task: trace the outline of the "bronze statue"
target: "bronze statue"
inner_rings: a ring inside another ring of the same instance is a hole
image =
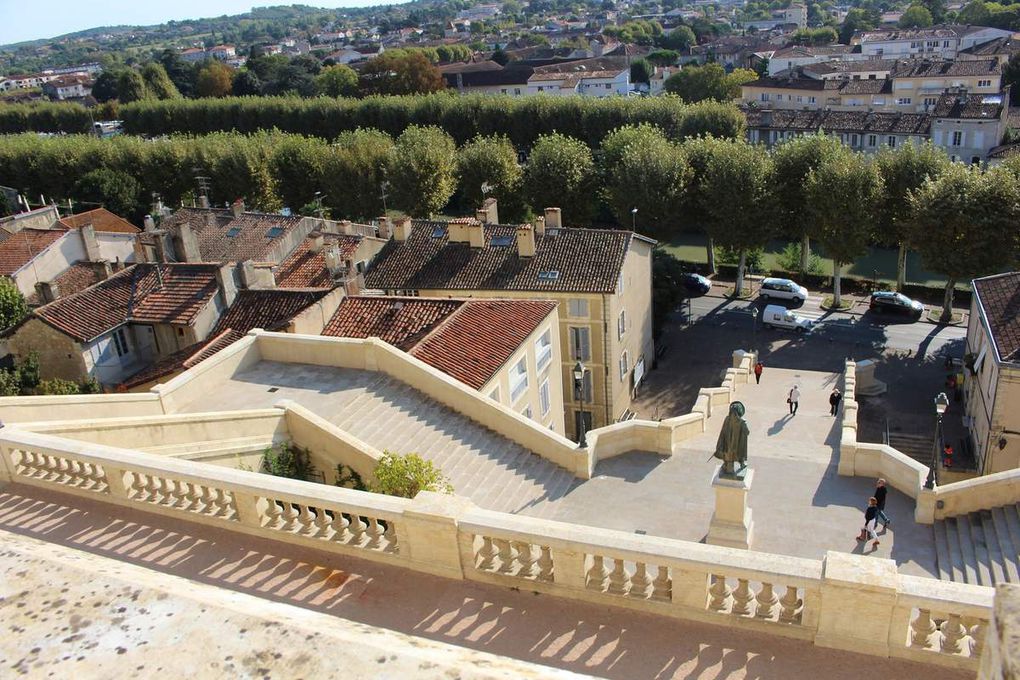
[[[747,464],[747,441],[749,433],[749,428],[743,417],[745,413],[745,407],[741,402],[736,401],[730,404],[729,412],[722,425],[715,452],[714,457],[723,461],[720,476],[741,479],[746,474]],[[739,463],[739,469],[735,469],[735,463]]]

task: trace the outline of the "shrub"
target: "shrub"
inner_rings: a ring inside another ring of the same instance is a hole
[[[745,261],[745,265],[748,270],[756,272],[764,272],[764,251],[760,248],[747,250]],[[720,246],[716,248],[716,261],[722,264],[737,265],[739,261],[739,254],[733,249]]]
[[[27,355],[18,367],[17,374],[19,378],[20,386],[22,392],[27,392],[37,387],[40,383],[40,367],[37,353],[33,351]]]
[[[313,468],[310,462],[308,451],[289,442],[285,442],[276,448],[272,447],[266,449],[263,454],[261,471],[276,476],[301,480],[306,480]]]
[[[778,258],[778,264],[783,271],[799,272],[801,263],[801,244],[798,242],[790,242],[786,246]],[[808,269],[806,273],[821,274],[823,269],[820,257],[816,254],[812,252],[809,256]]]
[[[399,455],[385,451],[374,472],[378,481],[370,488],[373,492],[412,499],[419,491],[430,491],[449,494],[453,494],[453,488],[443,473],[431,462],[414,453]]]
[[[0,396],[18,396],[21,390],[20,379],[17,371],[0,370]]]
[[[81,389],[79,384],[72,381],[56,378],[48,380],[45,380],[39,383],[36,393],[40,395],[75,395],[81,393]]]
[[[367,488],[361,475],[351,467],[341,463],[336,465],[336,475],[335,486],[343,488],[365,491]]]
[[[0,329],[7,329],[19,323],[28,314],[28,307],[25,298],[16,286],[8,278],[0,279]]]

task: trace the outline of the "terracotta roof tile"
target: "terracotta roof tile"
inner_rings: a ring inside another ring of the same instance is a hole
[[[615,291],[626,253],[634,234],[628,231],[568,228],[550,229],[542,236],[536,235],[536,255],[529,258],[518,257],[515,225],[488,225],[484,227],[485,243],[483,248],[472,248],[466,243],[449,243],[446,223],[415,220],[411,234],[406,242],[390,241],[377,256],[366,275],[366,287],[391,290],[405,289],[568,291],[609,293]]]
[[[42,251],[66,234],[66,230],[60,229],[30,229],[26,228],[11,235],[0,243],[0,275],[10,276],[27,264]]]
[[[361,236],[349,235],[323,234],[324,248],[318,253],[312,253],[309,249],[313,243],[313,238],[306,238],[275,271],[276,285],[281,288],[306,288],[333,287],[335,283],[325,265],[325,251],[334,246],[338,249],[340,260],[352,258],[362,240]]]
[[[141,263],[128,268],[93,286],[75,294],[61,298],[34,311],[33,315],[80,341],[89,341],[128,321],[169,324],[188,325],[218,291],[216,276],[217,264],[159,264],[162,282],[157,274],[157,264]]]
[[[917,114],[886,112],[840,111],[807,111],[778,109],[766,111],[751,107],[744,107],[748,127],[775,130],[793,130],[809,132],[823,131],[908,134],[920,136],[928,135],[933,117],[929,114]]]
[[[327,336],[359,338],[377,337],[402,350],[407,350],[461,306],[464,301],[422,298],[378,297],[360,297],[354,296],[343,299],[333,316],[323,329],[322,334]]]
[[[272,249],[284,235],[301,225],[305,218],[263,213],[246,212],[237,217],[228,209],[181,208],[161,222],[160,228],[177,232],[182,224],[188,224],[195,234],[203,262],[235,262],[247,260],[266,261]]]
[[[973,288],[984,314],[992,339],[1002,362],[1020,363],[1020,272],[1011,272],[973,280]]]
[[[225,329],[232,329],[243,334],[255,328],[260,328],[271,331],[281,328],[302,311],[325,296],[330,291],[324,288],[315,290],[279,289],[251,290],[240,290],[230,308],[222,315],[213,333],[217,334]]]
[[[96,266],[91,263],[83,261],[71,265],[56,277],[53,281],[56,285],[56,292],[59,297],[65,297],[79,292],[104,280]],[[40,304],[37,293],[33,292],[28,299],[29,304],[36,305]]]
[[[100,208],[62,218],[59,223],[68,228],[76,229],[91,223],[96,232],[137,233],[142,230],[133,225],[126,220],[104,208]]]

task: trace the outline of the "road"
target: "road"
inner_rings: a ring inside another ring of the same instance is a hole
[[[937,325],[924,321],[910,322],[905,319],[885,317],[868,312],[865,307],[859,307],[849,312],[833,312],[820,309],[821,296],[810,296],[803,306],[797,308],[790,306],[798,314],[816,321],[815,329],[803,339],[804,344],[811,345],[839,343],[848,346],[847,356],[860,356],[889,351],[908,351],[916,357],[939,355],[947,348],[955,356],[962,355],[962,341],[966,335],[966,327]],[[758,341],[773,341],[795,335],[793,331],[762,328],[761,322],[752,315],[752,309],[757,309],[759,314],[764,305],[758,301],[746,301],[707,296],[692,300],[690,321],[696,324],[711,324],[733,326],[752,331]]]

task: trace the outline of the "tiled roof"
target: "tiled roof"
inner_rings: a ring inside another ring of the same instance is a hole
[[[825,55],[848,54],[852,49],[850,45],[834,44],[835,45],[813,46],[800,46],[798,45],[785,47],[778,50],[774,53],[773,58],[779,59],[786,58],[800,58]]]
[[[979,56],[989,56],[1001,54],[1014,54],[1020,50],[1020,42],[1008,37],[1000,37],[989,41],[981,43],[960,51],[960,54],[965,54]]]
[[[984,28],[979,26],[949,25],[940,25],[923,28],[901,29],[896,28],[871,30],[859,33],[854,37],[859,37],[862,42],[898,40],[914,40],[928,38],[954,38],[963,36]]]
[[[843,95],[878,94],[892,92],[892,81],[885,79],[860,79],[844,81],[838,92]]]
[[[345,298],[322,332],[326,336],[359,338],[377,337],[478,390],[505,364],[540,323],[557,308],[553,301],[517,300],[463,300],[366,296]]]
[[[986,323],[1000,360],[1004,362],[1020,363],[1020,272],[1011,272],[973,280],[973,289],[983,310]]]
[[[1002,145],[995,147],[988,152],[987,157],[990,159],[1003,159],[1013,157],[1020,153],[1020,143],[1012,143],[1010,144]]]
[[[100,283],[75,294],[61,298],[36,310],[33,315],[80,341],[89,341],[130,320],[145,323],[188,325],[218,291],[216,276],[217,264],[166,264],[158,265],[162,278],[157,273],[157,265],[150,263],[140,263],[126,269]]]
[[[245,334],[256,327],[271,331],[279,329],[310,305],[318,301],[328,293],[328,289],[310,290],[290,290],[272,289],[258,290],[247,289],[238,291],[234,301],[218,322],[214,334],[230,328]]]
[[[933,117],[928,114],[914,114],[883,112],[832,111],[811,111],[777,110],[765,111],[755,108],[744,107],[748,127],[775,130],[792,130],[810,132],[821,130],[828,132],[857,132],[883,134],[905,134],[921,136],[928,135]]]
[[[889,59],[846,60],[834,60],[812,64],[807,64],[798,68],[805,72],[821,75],[835,73],[854,73],[891,71],[898,61]]]
[[[454,87],[461,85],[465,87],[475,87],[509,85],[526,85],[529,79],[535,71],[534,67],[527,65],[518,65],[511,62],[507,67],[496,70],[474,71],[459,73],[448,73],[443,75],[449,86]]]
[[[230,209],[182,208],[161,222],[160,227],[176,231],[181,224],[187,223],[195,234],[203,262],[235,262],[247,260],[265,261],[271,249],[281,237],[302,223],[303,217],[290,217],[274,214],[246,212],[235,218]]]
[[[313,243],[313,238],[306,238],[274,272],[277,288],[329,288],[335,285],[332,277],[326,267],[325,254],[330,247],[337,247],[340,261],[352,258],[362,240],[362,236],[352,235],[323,234],[324,246],[320,252],[312,253],[309,249]]]
[[[822,79],[798,77],[784,77],[775,76],[762,78],[743,84],[747,87],[759,87],[811,91],[830,91],[840,94],[875,94],[891,91],[891,82],[885,79],[866,79],[848,80],[831,78],[827,79]],[[788,72],[792,74],[796,72]]]
[[[26,228],[14,233],[0,243],[0,275],[10,276],[27,264],[42,251],[66,234],[66,230],[60,229],[36,229]]]
[[[627,231],[570,228],[548,229],[543,236],[536,235],[536,253],[534,257],[522,258],[518,256],[515,225],[488,225],[484,227],[485,240],[483,248],[471,248],[468,243],[449,243],[445,222],[414,220],[412,234],[406,242],[391,240],[381,251],[366,275],[366,287],[392,290],[401,289],[571,291],[576,292],[609,293],[615,291],[626,253],[633,237],[644,238]]]
[[[99,208],[59,219],[60,224],[68,228],[76,229],[91,223],[96,232],[137,233],[141,230],[124,219],[104,208]]]
[[[204,341],[177,351],[150,365],[131,376],[117,387],[122,390],[129,390],[192,367],[246,335],[229,329]]]
[[[57,287],[57,293],[59,297],[65,297],[79,292],[103,280],[94,264],[87,262],[78,262],[71,265],[53,280]],[[28,302],[33,305],[40,303],[37,293],[33,293],[28,297]]]
[[[898,62],[891,76],[898,78],[925,77],[938,77],[996,75],[1001,75],[1001,67],[997,59],[954,61],[940,60],[936,61],[928,60],[912,60]]]
[[[1002,94],[990,95],[973,94],[969,95],[950,95],[942,95],[935,106],[934,115],[939,118],[968,119],[995,119],[1002,113],[1003,99]]]

